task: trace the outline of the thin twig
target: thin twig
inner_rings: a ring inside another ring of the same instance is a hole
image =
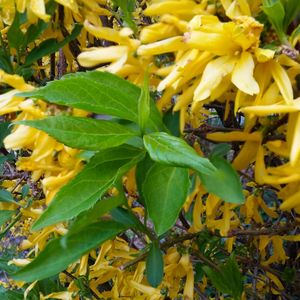
[[[99,298],[97,294],[85,283],[83,281],[83,284],[90,292],[97,300],[101,300],[101,298]],[[65,270],[61,272],[63,273],[69,277],[73,280],[77,280],[79,279],[67,271]]]
[[[269,236],[287,234],[290,230],[295,229],[295,227],[300,225],[296,221],[295,223],[282,226],[275,227],[273,226],[269,228],[257,229],[249,229],[245,230],[235,229],[229,232],[227,236],[224,237],[243,236],[252,236],[271,235]]]

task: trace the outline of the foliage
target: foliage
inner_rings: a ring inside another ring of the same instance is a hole
[[[299,1],[295,0],[136,1],[76,0],[23,0],[0,2],[0,116],[0,224],[1,254],[0,265],[1,299],[218,299],[243,299],[273,297],[299,297],[299,212],[300,106]]]

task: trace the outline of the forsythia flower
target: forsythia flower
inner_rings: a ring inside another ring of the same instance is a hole
[[[207,192],[198,177],[183,207],[185,213],[192,214],[191,226],[187,231],[191,234],[207,230],[217,235],[227,252],[231,253],[241,241],[233,233],[246,225],[264,229],[265,219],[286,224],[281,211],[293,210],[296,216],[300,213],[300,106],[299,89],[295,88],[300,74],[300,64],[279,51],[264,48],[263,25],[254,18],[261,10],[261,0],[222,0],[218,1],[170,0],[142,1],[146,8],[141,12],[152,21],[141,25],[142,29],[136,32],[127,27],[122,27],[115,11],[108,9],[112,1],[100,0],[55,0],[63,9],[65,27],[70,32],[75,22],[83,24],[83,28],[77,40],[82,51],[75,59],[81,66],[114,73],[138,85],[142,85],[145,74],[149,74],[150,89],[156,91],[157,107],[162,113],[170,108],[179,114],[181,134],[188,127],[191,131],[207,124],[209,130],[202,133],[205,139],[214,143],[232,143],[234,151],[227,154],[233,168],[240,173],[243,182],[245,201],[243,205],[224,203],[219,197]],[[140,261],[128,268],[128,263],[142,253],[138,247],[131,245],[120,237],[102,244],[100,248],[91,251],[69,266],[67,271],[77,277],[88,276],[91,291],[101,299],[164,299],[164,291],[172,300],[182,292],[184,299],[195,299],[195,286],[204,293],[208,280],[204,275],[197,283],[193,267],[193,251],[195,247],[192,240],[183,245],[184,250],[174,246],[164,249],[164,278],[158,287],[150,287],[145,275],[146,261]],[[24,125],[16,125],[4,141],[5,148],[13,150],[27,150],[26,156],[17,158],[17,170],[31,172],[31,180],[39,183],[45,199],[35,201],[31,206],[19,208],[23,219],[27,219],[26,229],[41,215],[45,206],[50,203],[62,186],[69,182],[83,167],[80,150],[70,148],[58,142],[43,132]],[[15,121],[41,119],[50,114],[60,113],[65,108],[55,107],[53,112],[46,103],[40,100],[25,99],[16,93],[35,89],[32,85],[26,83],[21,76],[8,74],[0,69],[0,83],[10,86],[10,90],[0,95],[0,115],[10,114]],[[299,242],[300,235],[281,235],[272,233],[259,235],[255,233],[254,237],[249,238],[249,249],[255,246],[259,255],[256,260],[267,270],[273,264],[283,264],[290,258],[285,251],[285,242]],[[2,0],[0,4],[0,17],[3,23],[11,25],[16,11],[27,14],[29,24],[35,23],[40,19],[48,23],[51,17],[47,13],[45,0]],[[57,224],[27,235],[19,248],[29,250],[28,257],[38,254],[45,246],[50,237],[64,235],[67,231],[67,224]],[[281,279],[267,271],[257,275],[256,290],[264,294],[270,292],[278,296],[284,289]],[[40,294],[40,299],[79,299],[80,289],[75,282],[61,272],[60,278],[68,290],[47,295]],[[128,203],[133,206],[137,194],[134,167],[122,181],[128,196]],[[208,107],[217,101],[217,105],[224,106],[223,126],[216,128],[209,123],[217,110]],[[41,39],[50,36],[60,40],[64,38],[58,27],[59,13],[53,16],[53,28],[47,30]],[[74,58],[67,46],[63,48],[71,70],[74,64]],[[226,121],[237,116],[241,118],[240,126],[224,126]],[[146,210],[139,204],[131,210],[141,218],[145,217]],[[32,259],[11,259],[10,264],[21,266],[28,264]],[[103,16],[112,16],[113,23],[111,27],[106,27]],[[16,209],[16,204],[0,203],[1,209]],[[197,152],[202,156],[200,137],[193,145]],[[75,116],[87,116],[87,112],[75,109],[70,112]],[[98,39],[103,47],[88,47],[93,39]],[[12,191],[13,182],[3,182],[3,186]],[[111,290],[99,289],[105,283],[111,284]],[[266,196],[269,188],[275,195],[271,200]],[[37,283],[32,283],[25,291],[26,296]],[[291,42],[294,47],[299,37]],[[148,240],[140,242],[147,247]],[[279,160],[272,164],[273,157]]]

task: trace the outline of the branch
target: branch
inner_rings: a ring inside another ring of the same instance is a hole
[[[99,298],[97,294],[88,286],[90,285],[88,285],[83,282],[83,286],[84,285],[86,289],[88,289],[93,296],[98,300],[101,300],[101,298]],[[73,280],[75,280],[73,281],[77,280],[79,279],[67,271],[65,270],[61,272],[63,273],[69,277]]]
[[[250,230],[236,229],[230,231],[226,237],[243,236],[252,236],[271,235],[269,236],[276,235],[283,235],[294,229],[295,229],[295,227],[299,226],[299,223],[295,222],[296,223],[290,224],[292,223],[281,226],[274,227],[259,229],[248,229]]]

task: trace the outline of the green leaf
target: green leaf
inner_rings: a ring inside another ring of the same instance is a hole
[[[135,215],[128,210],[120,207],[116,207],[118,208],[114,208],[110,213],[110,214],[114,220],[119,222],[120,223],[129,227],[138,229],[139,231],[144,232],[144,228],[143,224],[139,221]]]
[[[25,40],[25,36],[21,29],[20,28],[22,24],[23,22],[24,24],[24,18],[25,14],[20,14],[17,10],[15,14],[14,20],[7,33],[7,37],[9,44],[11,48],[15,48],[19,53],[19,49],[22,45],[23,46]]]
[[[177,136],[175,137],[180,137],[180,113],[179,111],[175,112],[172,111],[172,109],[169,109],[163,116],[163,121],[166,126],[172,135]]]
[[[300,23],[293,31],[291,35],[290,36],[290,40],[292,45],[296,44],[300,36]]]
[[[14,123],[30,126],[46,132],[60,142],[70,147],[88,150],[97,150],[119,146],[138,134],[136,132],[124,126],[108,121],[91,119],[82,117],[64,116],[56,116],[40,120],[30,121],[19,121]]]
[[[138,101],[138,122],[141,129],[144,132],[145,127],[147,122],[149,118],[150,112],[150,101],[149,84],[149,80],[148,75],[145,75],[143,88],[141,89],[141,93],[139,98]]]
[[[4,225],[10,218],[14,215],[15,211],[7,210],[0,210],[0,226]]]
[[[0,257],[0,270],[3,271],[4,271],[10,274],[15,272],[20,268],[15,265],[8,265],[8,262],[14,257],[11,255],[2,255],[2,257]],[[0,299],[2,299],[1,296]]]
[[[82,151],[77,155],[76,156],[76,157],[84,161],[88,161],[87,162],[95,155],[96,151]]]
[[[3,141],[6,136],[10,134],[11,131],[10,126],[11,123],[9,122],[1,122],[0,125],[0,147],[3,147]]]
[[[8,289],[1,286],[0,287],[0,299],[3,300],[23,300],[24,298],[24,290],[8,290]]]
[[[177,219],[181,208],[185,201],[189,188],[189,180],[188,169],[172,167],[156,163],[151,167],[146,176],[143,186],[143,194],[145,198],[148,213],[154,224],[156,233],[160,235],[164,233],[173,226]]]
[[[11,63],[9,55],[2,49],[4,48],[0,49],[0,69],[4,70],[5,72],[10,74],[13,73],[13,67]]]
[[[236,203],[240,204],[244,202],[244,197],[242,188],[239,177],[229,162],[222,158],[217,156],[215,156],[210,159],[217,170],[211,174],[199,174],[201,181],[205,187],[207,191],[216,195],[226,202],[232,203]]]
[[[231,149],[231,145],[227,143],[219,143],[221,144],[217,144],[213,149],[211,153],[211,156],[223,156],[227,155],[227,154],[230,150]]]
[[[164,268],[163,254],[162,253],[157,242],[154,241],[150,246],[150,250],[147,256],[146,265],[146,273],[147,279],[149,283],[152,287],[157,287],[161,282],[163,278]]]
[[[76,23],[70,35],[64,39],[65,40],[59,42],[55,39],[49,39],[44,41],[32,50],[26,57],[25,61],[24,66],[28,66],[45,56],[55,52],[62,48],[67,44],[73,40],[80,34],[83,25],[77,24]]]
[[[7,190],[3,189],[0,189],[0,202],[16,203],[12,194],[12,193]]]
[[[263,10],[267,16],[268,16],[269,20],[276,31],[281,41],[282,42],[286,41],[286,36],[284,30],[284,24],[285,12],[284,7],[281,2],[280,0],[263,0]]]
[[[125,145],[118,147],[104,150],[99,152],[92,158],[81,172],[58,192],[46,210],[34,224],[32,229],[37,230],[49,225],[73,218],[83,211],[84,211],[92,207],[105,193],[119,178],[144,157],[144,151]]]
[[[284,31],[286,32],[290,23],[297,17],[299,17],[300,7],[300,1],[298,0],[285,0],[284,2],[285,14],[284,23],[283,28],[284,26]]]
[[[125,25],[128,25],[136,34],[137,30],[137,26],[135,20],[134,22],[133,14],[132,14],[135,10],[136,6],[135,4],[135,0],[113,0],[112,2],[117,6],[119,6],[122,14],[121,17],[125,23]]]
[[[140,88],[125,80],[115,75],[105,72],[94,71],[92,72],[78,73],[65,75],[59,80],[49,82],[46,86],[36,90],[19,94],[26,97],[33,97],[45,100],[52,103],[69,106],[100,114],[107,114],[138,123],[138,106],[137,102],[141,92]],[[147,124],[148,127],[154,130],[163,130],[164,126],[162,122],[160,114],[152,100],[151,107],[150,117]]]
[[[139,197],[138,201],[144,206],[146,206],[145,200],[142,191],[142,187],[145,177],[145,175],[153,165],[155,163],[151,159],[148,154],[147,154],[144,159],[137,164],[136,169],[135,176],[136,174],[136,180],[137,188],[139,193]]]
[[[49,242],[44,250],[39,254],[37,258],[12,276],[15,280],[29,282],[46,278],[56,274],[67,268],[67,266],[78,259],[83,255],[101,244],[107,240],[111,239],[121,232],[127,229],[125,226],[114,221],[103,221],[91,224],[72,234],[67,234],[60,238],[55,239]]]
[[[84,211],[77,216],[75,220],[72,224],[69,230],[69,232],[74,232],[88,225],[99,221],[100,217],[109,212],[113,209],[123,204],[124,204],[124,195],[121,195],[121,194],[116,196],[102,199],[102,200],[97,202],[93,207],[86,211]]]
[[[167,164],[173,166],[182,167],[186,167],[194,169],[203,174],[211,174],[216,171],[215,167],[212,165],[208,159],[200,157],[194,149],[181,139],[162,132],[158,132],[144,136],[144,144],[151,158],[155,161],[163,164]]]
[[[213,270],[210,267],[204,266],[203,269],[213,284],[221,293],[228,294],[232,295],[234,300],[240,300],[243,292],[243,278],[236,261],[233,256],[230,256],[225,264],[220,267],[220,271]]]
[[[25,44],[27,45],[36,40],[44,30],[46,30],[49,24],[40,19],[39,20],[37,23],[38,24],[32,24],[29,26],[25,35]]]
[[[21,190],[21,195],[23,199],[28,195],[30,190],[30,186],[28,184],[24,184]]]

